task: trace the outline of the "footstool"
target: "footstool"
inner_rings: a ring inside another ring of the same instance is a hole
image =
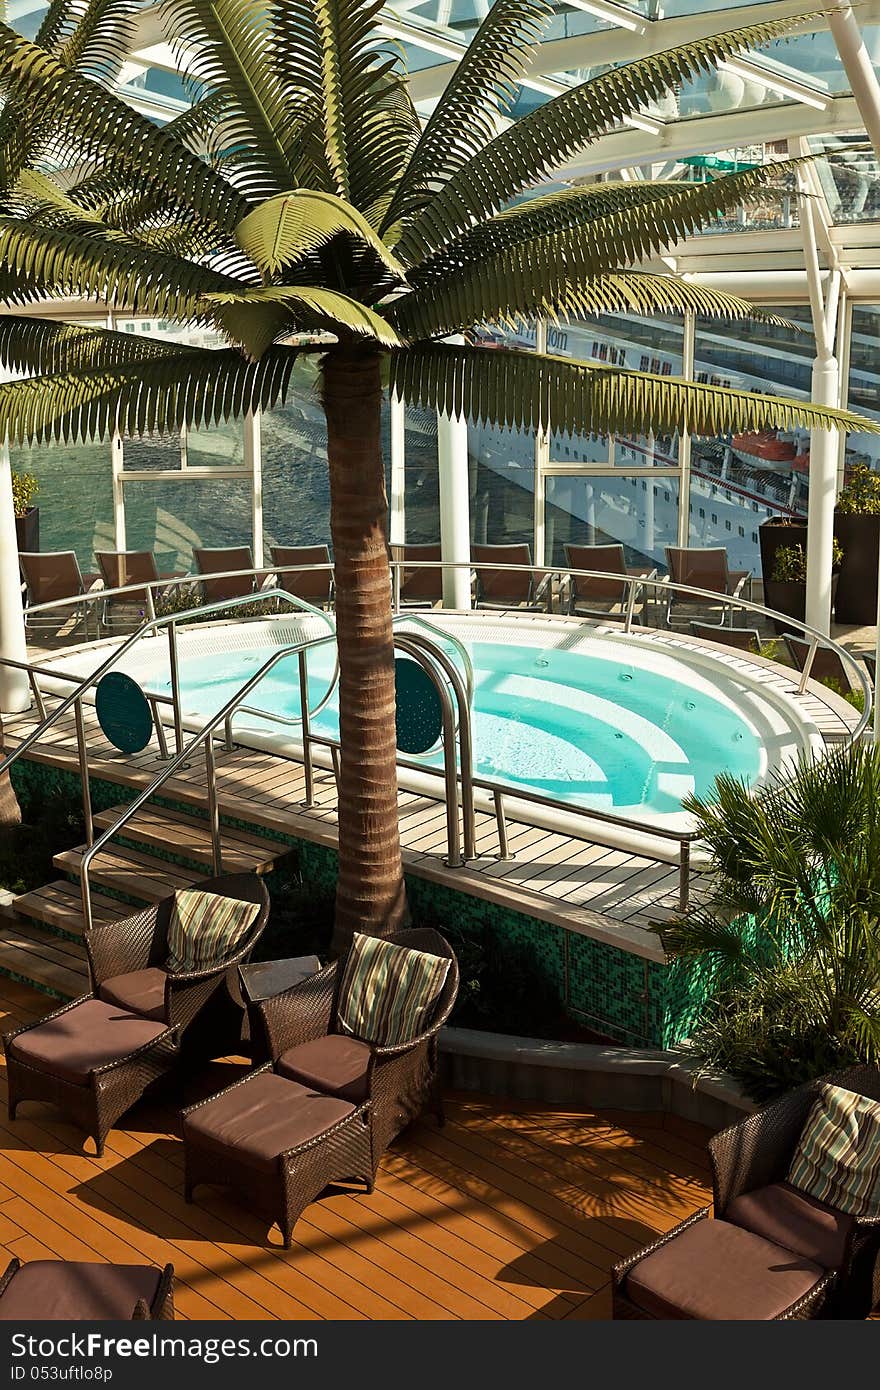
[[[367,1103],[359,1105],[321,1093],[278,1074],[268,1064],[205,1100],[182,1111],[185,1158],[185,1198],[189,1202],[198,1183],[219,1184],[233,1188],[249,1208],[281,1227],[285,1248],[290,1248],[294,1225],[305,1207],[332,1183],[347,1180],[362,1181],[372,1192],[374,1176]]]
[[[177,1050],[175,1030],[160,1022],[132,1013],[88,995],[31,1024],[4,1036],[8,1081],[8,1113],[12,1120],[22,1100],[42,1100],[55,1104],[94,1137],[99,1158],[103,1153],[106,1136],[118,1118],[140,1099],[149,1085],[166,1071]]]
[[[162,1270],[152,1266],[129,1266],[39,1259],[25,1264],[13,1258],[0,1280],[0,1321],[62,1320],[66,1321],[173,1320],[173,1266],[169,1264]]]
[[[678,1225],[658,1241],[613,1268],[613,1317],[636,1319],[755,1320],[809,1319],[817,1317],[833,1284],[836,1275],[764,1238],[723,1220],[710,1220],[708,1207]]]

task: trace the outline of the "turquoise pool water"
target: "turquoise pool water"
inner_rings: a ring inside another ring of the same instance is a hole
[[[708,794],[721,770],[752,781],[762,772],[763,747],[756,732],[737,710],[696,681],[692,683],[606,655],[564,652],[500,642],[468,643],[474,670],[474,717],[475,773],[511,786],[542,792],[569,803],[616,811],[639,808],[647,815],[677,812],[686,793]],[[183,705],[188,715],[209,716],[223,706],[266,658],[268,650],[241,647],[210,657],[183,657],[182,666]],[[266,716],[297,719],[300,707],[297,660],[285,658],[255,689],[247,702],[266,714],[239,712],[234,725],[240,735],[246,729],[299,739],[299,723],[286,724]],[[309,653],[309,701],[314,708],[325,695],[334,669],[330,647]],[[315,732],[338,736],[338,715],[335,696],[311,720]],[[425,756],[425,763],[441,763],[438,752]]]

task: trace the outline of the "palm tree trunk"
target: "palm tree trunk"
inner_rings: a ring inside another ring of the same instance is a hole
[[[341,758],[339,793],[339,870],[334,947],[342,950],[355,930],[384,936],[400,928],[406,909],[399,836],[397,790],[394,661],[390,573],[387,532],[387,502],[380,436],[382,395],[379,354],[339,348],[324,358],[322,396],[327,421],[332,535],[335,568]]]

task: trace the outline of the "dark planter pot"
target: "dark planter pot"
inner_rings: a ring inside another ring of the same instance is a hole
[[[806,521],[793,521],[783,517],[775,517],[767,520],[759,526],[759,538],[761,561],[761,572],[764,584],[765,602],[772,607],[766,597],[767,589],[767,577],[773,573],[777,551],[781,548],[803,546],[806,551],[807,535]]]
[[[840,624],[871,625],[876,624],[878,595],[878,555],[880,551],[880,515],[835,513],[835,534],[844,552],[835,609],[835,619]]]
[[[18,550],[26,552],[39,552],[39,526],[40,512],[38,507],[32,507],[22,516],[17,516],[15,520]]]
[[[806,585],[804,581],[782,581],[764,580],[764,602],[767,607],[802,623],[805,621]],[[804,638],[802,629],[774,618],[773,625],[777,634],[781,636],[787,633]],[[831,596],[833,609],[837,600],[839,575],[835,573],[832,577]]]

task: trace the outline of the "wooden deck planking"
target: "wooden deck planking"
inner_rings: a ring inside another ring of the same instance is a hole
[[[449,1098],[447,1127],[440,1131],[431,1120],[411,1128],[384,1157],[374,1195],[340,1191],[310,1205],[297,1227],[293,1251],[264,1243],[266,1228],[220,1189],[200,1189],[196,1204],[185,1205],[182,1194],[182,1151],[173,1114],[159,1099],[144,1102],[111,1133],[103,1162],[84,1152],[80,1135],[53,1108],[25,1103],[16,1122],[0,1117],[0,1240],[7,1252],[22,1257],[176,1264],[178,1311],[182,1318],[506,1319],[608,1317],[610,1265],[617,1259],[708,1200],[708,1171],[699,1158],[700,1131],[665,1130],[661,1116],[606,1115],[467,1096]],[[13,981],[0,980],[0,1019],[5,1030],[44,1012],[47,1000]],[[213,1066],[218,1090],[234,1065]]]

